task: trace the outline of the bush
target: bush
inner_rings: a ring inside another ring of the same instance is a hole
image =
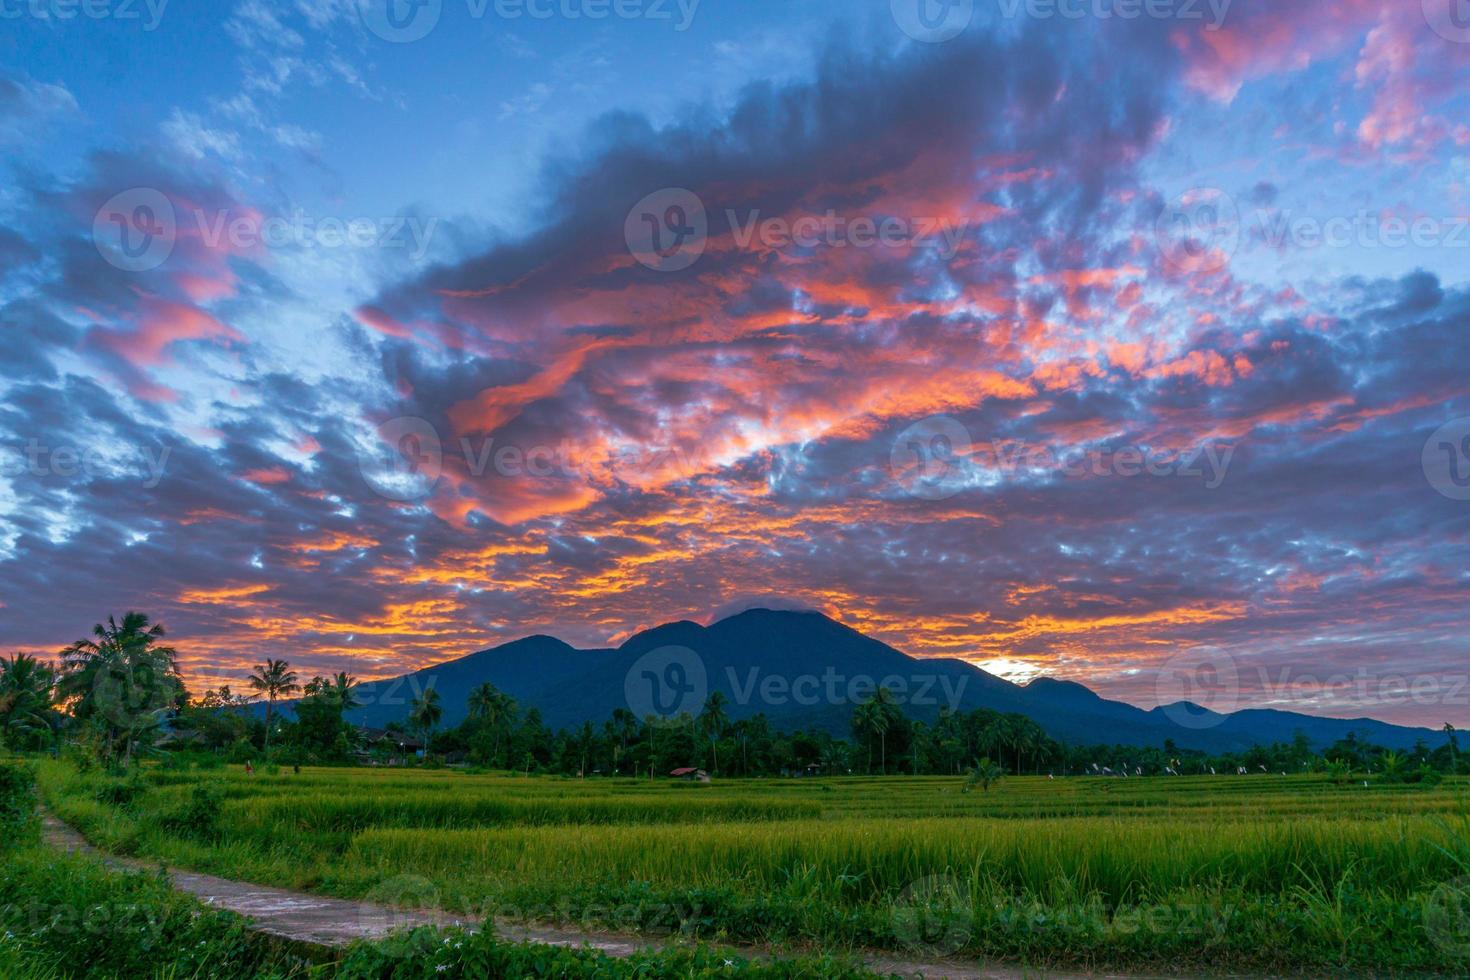
[[[459,978],[516,977],[598,978],[602,980],[697,980],[701,978],[749,978],[763,980],[852,980],[875,975],[843,960],[829,957],[783,961],[752,962],[704,949],[675,949],[643,952],[617,959],[595,950],[511,944],[498,940],[490,929],[473,934],[427,927],[389,937],[381,942],[355,944],[339,967],[339,980],[455,980]]]
[[[192,788],[188,801],[180,808],[159,818],[159,824],[167,831],[176,835],[204,841],[214,841],[221,835],[220,824],[224,798],[224,789],[222,785],[214,782],[200,782]]]
[[[35,773],[27,766],[18,764],[0,764],[0,850],[38,841],[39,822],[36,813]]]
[[[306,966],[273,941],[247,930],[244,920],[231,913],[203,908],[197,901],[174,892],[165,878],[156,875],[112,872],[88,858],[55,854],[38,848],[25,848],[0,865],[0,930],[28,963],[43,963],[62,977],[131,978],[171,975],[178,977],[275,977],[306,976]]]
[[[125,779],[105,781],[95,792],[94,797],[97,801],[106,805],[124,808],[128,808],[147,791],[147,786],[138,773],[132,773]]]

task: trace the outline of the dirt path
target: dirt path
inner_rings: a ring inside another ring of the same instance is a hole
[[[426,910],[409,910],[370,903],[312,895],[178,870],[168,871],[173,886],[211,906],[229,910],[249,918],[257,930],[287,940],[330,947],[343,946],[357,940],[379,938],[394,929],[424,925],[471,927],[448,913]],[[1083,980],[1085,975],[1047,973],[1014,967],[903,959],[874,954],[864,958],[868,967],[878,973],[936,980],[1026,980],[1033,977],[1054,980]],[[574,948],[589,947],[615,957],[623,957],[668,944],[649,937],[603,934],[497,922],[497,933],[508,940]],[[94,856],[110,866],[133,870],[156,871],[158,863],[106,854],[91,845],[82,835],[47,811],[42,811],[45,841],[57,850]],[[769,959],[771,951],[753,947],[724,944],[720,946],[746,959]],[[1085,980],[1128,980],[1095,973]]]

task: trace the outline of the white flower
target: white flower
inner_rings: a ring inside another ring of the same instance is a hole
[[[446,972],[450,968],[445,964],[441,964],[435,967],[437,973],[441,973]]]

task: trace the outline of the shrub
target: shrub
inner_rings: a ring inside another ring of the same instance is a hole
[[[147,786],[136,772],[126,778],[107,781],[100,785],[93,795],[99,803],[122,808],[128,808],[147,791]]]
[[[192,899],[174,892],[166,880],[153,874],[110,872],[89,858],[56,854],[37,848],[25,848],[0,865],[0,930],[30,963],[43,963],[60,976],[110,978],[157,977],[273,977],[306,976],[306,967],[271,940],[247,931],[244,920],[232,913],[207,909]]]
[[[7,848],[35,842],[38,838],[39,823],[36,814],[35,774],[28,766],[17,764],[0,764],[0,848]]]
[[[182,807],[158,818],[160,825],[169,832],[181,836],[206,841],[216,840],[220,835],[220,823],[224,798],[224,786],[214,782],[201,782],[193,787],[188,799]]]

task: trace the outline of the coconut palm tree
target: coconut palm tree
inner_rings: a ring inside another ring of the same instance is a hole
[[[724,709],[726,702],[724,695],[717,690],[709,695],[699,718],[700,728],[710,742],[713,758],[712,770],[718,773],[718,742],[728,725],[728,717]]]
[[[256,666],[248,679],[250,687],[267,698],[267,707],[265,725],[264,750],[268,755],[273,715],[273,706],[276,699],[299,692],[298,676],[286,661],[267,658],[262,664]]]
[[[1447,721],[1442,728],[1447,737],[1451,755],[1451,772],[1457,774],[1459,770],[1458,765],[1458,746],[1456,736],[1456,727]]]
[[[501,734],[505,724],[514,714],[516,706],[515,700],[489,682],[484,682],[472,690],[468,699],[468,706],[471,717],[484,721],[491,731],[492,737],[492,749],[489,761],[493,767],[498,756]]]
[[[345,672],[339,672],[333,678],[331,684],[332,695],[338,703],[343,713],[350,711],[362,706],[363,702],[358,697],[356,692],[360,684],[357,680]]]
[[[153,624],[145,614],[130,610],[119,621],[110,615],[106,623],[95,624],[91,639],[80,639],[61,651],[63,673],[57,688],[62,699],[71,703],[71,714],[80,721],[94,725],[102,736],[105,753],[112,758],[120,745],[124,762],[130,763],[136,746],[161,725],[166,714],[182,699],[184,689],[179,676],[176,650],[160,643],[167,633],[161,624]]]
[[[978,785],[985,793],[994,785],[1000,781],[1004,774],[1003,770],[988,758],[981,758],[969,772],[962,792],[970,792]]]
[[[51,733],[55,690],[55,673],[52,667],[27,654],[17,653],[0,661],[0,735],[6,743],[32,745]]]
[[[428,761],[432,734],[442,717],[441,697],[435,689],[429,687],[414,701],[410,714],[410,722],[424,734],[425,743],[424,750],[425,763]]]

